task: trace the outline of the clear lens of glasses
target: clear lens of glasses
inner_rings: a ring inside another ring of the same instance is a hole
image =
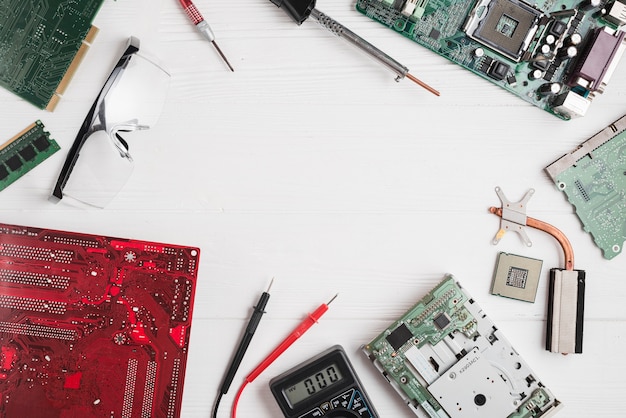
[[[138,54],[133,54],[126,67],[115,69],[120,72],[96,110],[95,119],[82,148],[64,190],[64,195],[96,207],[103,207],[115,197],[127,181],[133,169],[132,143],[133,131],[147,129],[154,126],[160,115],[164,105],[170,80],[169,74],[154,62]]]
[[[81,149],[79,157],[72,173],[64,189],[64,195],[90,205],[102,208],[118,193],[127,181],[133,170],[133,161],[123,156],[105,131],[95,131],[86,141]]]

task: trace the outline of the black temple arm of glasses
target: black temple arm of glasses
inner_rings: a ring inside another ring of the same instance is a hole
[[[126,49],[111,72],[91,107],[83,122],[73,143],[69,151],[52,193],[51,199],[58,201],[63,198],[63,190],[67,183],[74,167],[78,159],[80,151],[91,133],[91,129],[100,106],[104,99],[115,83],[122,70],[127,66],[131,57],[139,51],[140,42],[138,38],[131,37],[128,42]]]

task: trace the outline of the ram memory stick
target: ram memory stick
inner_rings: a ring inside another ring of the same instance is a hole
[[[0,146],[0,192],[34,168],[61,148],[54,139],[50,138],[50,134],[44,130],[44,126],[42,122],[38,120],[4,144]]]

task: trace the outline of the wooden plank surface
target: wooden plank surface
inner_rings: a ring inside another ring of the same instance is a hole
[[[215,31],[218,43],[235,68],[235,73],[228,72],[212,47],[195,32],[175,0],[107,1],[96,20],[101,32],[54,114],[38,110],[5,91],[0,91],[0,126],[6,139],[39,118],[64,149],[2,193],[0,203],[1,222],[200,246],[202,253],[182,417],[208,417],[216,391],[251,308],[272,277],[276,277],[266,315],[228,395],[223,399],[219,417],[225,418],[240,380],[310,311],[339,291],[327,315],[243,393],[239,417],[276,418],[281,414],[267,387],[270,378],[337,342],[347,349],[381,417],[413,416],[360,354],[359,347],[378,334],[449,272],[454,273],[566,407],[559,418],[623,417],[626,409],[626,366],[621,349],[626,337],[626,255],[605,261],[565,200],[542,171],[544,167],[626,112],[626,64],[620,64],[605,94],[596,99],[585,118],[564,122],[531,106],[358,14],[352,0],[320,0],[316,6],[409,67],[413,74],[442,91],[438,98],[407,81],[395,82],[392,74],[356,49],[309,21],[298,27],[267,0],[224,2],[195,1]],[[133,135],[132,145],[137,167],[125,188],[105,210],[87,210],[47,201],[60,167],[90,104],[130,34],[141,38],[142,48],[159,57],[172,74],[172,84],[163,114],[155,129]],[[518,200],[531,187],[537,191],[528,206],[529,215],[556,225],[570,237],[576,254],[577,268],[588,271],[584,355],[560,356],[544,351],[548,269],[564,262],[555,240],[537,231],[528,231],[534,247],[526,248],[515,234],[507,234],[497,247],[490,243],[500,223],[486,208],[499,203],[493,188],[500,186],[511,200]],[[500,250],[545,260],[537,301],[533,305],[489,295],[496,255]]]

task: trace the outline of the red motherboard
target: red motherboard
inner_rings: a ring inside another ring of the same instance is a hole
[[[188,247],[0,224],[0,417],[64,418],[69,417],[173,418],[180,416],[180,411],[200,249]]]

